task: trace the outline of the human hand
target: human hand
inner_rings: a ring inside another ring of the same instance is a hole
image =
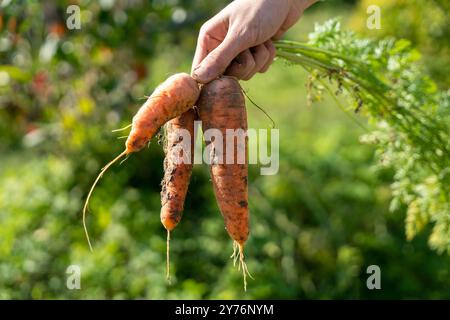
[[[192,66],[192,75],[198,82],[207,83],[224,73],[247,81],[258,72],[266,72],[273,60],[276,52],[272,40],[280,38],[289,28],[297,22],[306,8],[313,4],[317,0],[235,0],[203,25],[200,31]]]

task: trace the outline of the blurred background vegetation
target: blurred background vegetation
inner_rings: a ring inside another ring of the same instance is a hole
[[[374,168],[374,148],[359,142],[362,130],[329,99],[307,106],[305,85],[308,77],[300,68],[276,62],[269,72],[242,84],[249,95],[270,113],[280,130],[280,173],[274,176],[260,176],[258,166],[250,166],[251,236],[247,246],[247,264],[255,279],[244,294],[241,275],[228,259],[233,248],[216,205],[206,165],[195,166],[182,222],[172,235],[171,250],[173,280],[170,286],[165,279],[165,231],[159,221],[159,183],[162,177],[163,149],[154,141],[149,148],[129,158],[123,165],[114,167],[102,180],[91,202],[92,213],[88,220],[95,251],[90,254],[83,232],[80,213],[86,192],[100,168],[124,147],[111,130],[129,123],[132,115],[155,86],[170,74],[189,70],[198,30],[202,23],[225,5],[227,1],[145,0],[12,1],[2,0],[0,4],[0,299],[82,298],[147,298],[151,299],[232,298],[386,298],[450,298],[450,257],[431,250],[427,244],[428,229],[410,241],[406,240],[404,226],[405,208],[389,213],[391,170]],[[441,88],[448,88],[450,82],[448,1],[370,1],[382,7],[382,30],[368,30],[365,26],[369,1],[331,1],[316,4],[285,37],[303,41],[316,23],[341,15],[344,25],[369,37],[394,36],[408,38],[423,54],[423,64]],[[369,291],[366,287],[366,267],[379,264],[382,274],[382,290]],[[66,9],[72,3],[81,7],[81,30],[68,30],[65,25]],[[79,264],[82,272],[81,290],[67,290],[66,285],[66,267]],[[270,123],[260,111],[248,103],[249,126],[266,129]]]

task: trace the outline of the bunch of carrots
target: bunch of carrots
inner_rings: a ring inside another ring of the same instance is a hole
[[[201,119],[204,131],[213,127],[222,133],[224,146],[226,141],[227,129],[241,129],[247,132],[247,120],[244,95],[238,81],[232,77],[223,76],[205,85],[200,85],[189,75],[185,73],[179,73],[171,76],[156,88],[152,94],[140,108],[133,118],[130,131],[125,144],[125,150],[105,166],[95,180],[87,196],[83,211],[83,224],[89,246],[92,252],[92,247],[86,227],[86,215],[90,198],[96,185],[105,172],[115,163],[122,158],[132,153],[140,151],[160,129],[165,124],[167,136],[165,148],[164,175],[162,183],[161,200],[161,221],[167,232],[167,279],[170,275],[169,250],[170,234],[181,220],[185,200],[192,170],[194,139],[194,120]],[[248,186],[247,178],[248,163],[246,154],[245,164],[220,164],[210,161],[210,173],[216,199],[224,220],[227,232],[234,241],[233,245],[234,251],[232,257],[242,271],[244,279],[244,289],[246,290],[246,276],[249,275],[244,259],[244,247],[249,235]],[[191,142],[191,151],[187,150],[191,162],[175,161],[179,154],[180,135],[176,132],[181,129],[187,130],[190,134]],[[247,139],[244,146],[237,144],[241,143],[238,138],[232,151],[236,160],[238,150],[244,149],[247,155]],[[204,141],[214,149],[215,141]],[[227,150],[223,150],[225,159]]]

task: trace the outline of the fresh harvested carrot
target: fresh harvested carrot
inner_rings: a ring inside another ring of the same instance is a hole
[[[97,183],[110,166],[125,156],[142,149],[158,131],[160,127],[168,121],[182,114],[194,106],[200,92],[197,82],[189,75],[185,73],[178,74],[174,74],[157,87],[153,93],[141,107],[133,118],[131,130],[125,144],[125,150],[105,166],[101,171],[95,180],[88,194],[83,210],[83,224],[87,240],[91,251],[92,248],[86,226],[86,214],[90,198]]]
[[[194,122],[197,114],[193,108],[178,117],[173,119],[166,124],[166,143],[165,150],[166,156],[164,160],[164,177],[161,183],[162,187],[161,196],[161,222],[168,231],[172,231],[176,226],[180,222],[193,165],[194,139]],[[190,141],[183,141],[179,130],[185,130],[189,135]],[[186,159],[182,157],[187,157],[190,163],[184,163]],[[184,156],[183,152],[190,152]]]
[[[190,109],[178,117],[166,123],[165,127],[166,131],[165,151],[166,155],[164,161],[164,177],[161,183],[162,188],[161,195],[161,211],[160,215],[161,221],[167,232],[167,279],[170,279],[169,245],[170,239],[170,233],[180,221],[183,213],[185,199],[187,192],[193,165],[194,143],[195,139],[194,130],[194,122],[196,118],[196,110]]]
[[[248,183],[247,135],[243,142],[238,139],[233,142],[234,161],[230,164],[225,163],[228,151],[226,147],[227,135],[232,133],[226,129],[241,129],[247,132],[247,119],[245,105],[245,99],[238,81],[234,78],[224,76],[203,86],[197,105],[199,109],[199,115],[202,122],[203,130],[216,129],[222,133],[223,138],[222,145],[224,149],[223,154],[223,164],[211,162],[210,171],[214,190],[217,202],[224,219],[227,232],[235,242],[233,247],[239,249],[239,258],[244,277],[244,286],[246,290],[246,275],[248,271],[244,259],[243,251],[244,245],[248,238],[249,232]],[[206,142],[212,151],[211,158],[215,156],[215,146],[218,142],[214,140]],[[245,161],[241,164],[238,163],[238,152],[244,152]],[[233,257],[237,257],[234,253]]]
[[[126,142],[126,153],[135,152],[141,150],[160,128],[164,124],[169,120],[179,116],[190,108],[192,108],[199,96],[200,91],[197,82],[189,75],[185,73],[180,73],[171,76],[155,89],[153,93],[139,110],[133,118],[132,128],[130,133]]]

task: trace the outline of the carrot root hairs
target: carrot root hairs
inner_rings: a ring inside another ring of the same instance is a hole
[[[241,268],[243,273],[244,291],[248,290],[247,289],[247,275],[252,279],[254,280],[253,276],[252,276],[248,270],[247,266],[244,259],[244,251],[243,246],[242,244],[238,244],[239,250],[239,261],[238,270],[241,270]]]
[[[230,259],[234,260],[233,261],[233,266],[235,267],[239,257],[238,250],[238,246],[239,248],[237,241],[233,241],[233,252],[231,256],[230,255]]]
[[[103,167],[91,187],[85,202],[83,209],[83,226],[87,241],[91,252],[93,252],[93,247],[92,247],[87,228],[86,223],[86,216],[89,202],[93,192],[98,182],[106,171],[115,163],[127,154],[127,153],[128,152],[124,151]]]
[[[117,132],[125,130],[131,127],[133,125],[131,124],[128,125],[124,127],[112,130],[111,132]]]
[[[244,289],[245,292],[247,288],[247,275],[252,279],[254,280],[253,276],[250,273],[244,259],[244,246],[236,241],[233,241],[233,254],[229,257],[234,260],[233,261],[233,266],[235,267],[237,262],[239,261],[238,268],[239,272],[242,268],[243,275]]]
[[[166,250],[166,278],[169,284],[171,283],[170,272],[170,230],[167,230]]]

